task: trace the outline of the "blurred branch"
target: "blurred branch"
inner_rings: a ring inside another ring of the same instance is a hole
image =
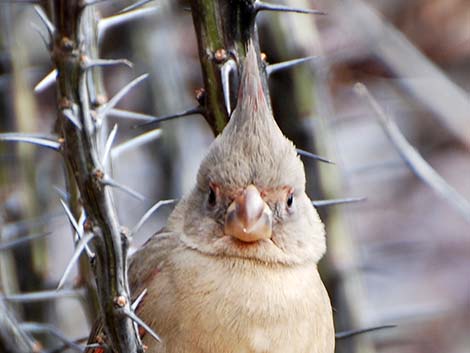
[[[338,0],[336,10],[340,17],[340,22],[346,25],[347,29],[367,45],[371,51],[391,69],[399,77],[398,84],[413,95],[427,107],[436,114],[442,124],[450,131],[466,146],[470,146],[470,100],[467,92],[453,82],[434,64],[406,39],[406,37],[376,13],[371,6],[360,0]]]
[[[368,90],[363,84],[356,84],[356,90],[361,96],[366,98],[376,113],[378,120],[385,133],[395,148],[414,174],[432,189],[456,210],[470,223],[470,202],[462,196],[452,187],[431,167],[405,138],[393,120],[387,116],[382,108]]]
[[[0,299],[0,351],[4,353],[32,353],[41,352],[40,345],[28,334],[21,328],[19,323],[6,305],[3,300]]]
[[[112,180],[107,174],[107,167],[102,155],[106,136],[105,112],[109,104],[97,109],[98,113],[93,116],[91,109],[105,103],[105,95],[100,71],[98,67],[88,70],[87,63],[91,60],[98,60],[98,15],[94,7],[86,7],[83,1],[57,1],[51,0],[48,5],[55,29],[51,55],[58,73],[57,79],[58,107],[57,129],[63,141],[62,150],[67,169],[68,192],[73,195],[71,209],[77,212],[80,200],[86,216],[83,225],[83,238],[78,242],[84,248],[88,240],[92,238],[96,256],[92,258],[98,296],[107,341],[113,352],[143,352],[142,344],[133,321],[127,317],[130,306],[130,296],[127,278],[127,262],[128,238],[122,233],[114,207],[110,189],[105,185],[104,180]],[[76,255],[82,252],[79,246]]]

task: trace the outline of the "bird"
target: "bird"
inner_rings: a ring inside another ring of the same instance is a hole
[[[130,287],[133,294],[146,293],[136,310],[137,315],[161,337],[161,342],[157,342],[148,334],[144,334],[142,339],[148,353],[334,353],[335,336],[331,303],[316,266],[326,251],[325,228],[305,190],[306,179],[304,167],[293,143],[285,137],[276,123],[263,90],[256,50],[250,41],[243,65],[236,107],[226,127],[213,142],[199,168],[195,187],[179,202],[168,218],[165,228],[153,236],[130,257],[129,270]]]

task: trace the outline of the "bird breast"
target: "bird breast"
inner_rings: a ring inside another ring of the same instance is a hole
[[[333,351],[334,342],[331,309],[328,297],[317,272],[315,264],[291,267],[268,265],[244,259],[207,256],[192,250],[186,250],[175,253],[170,257],[154,287],[150,286],[148,296],[152,296],[144,301],[141,316],[150,321],[155,330],[162,336],[164,343],[154,347],[146,353],[287,353],[329,353]]]

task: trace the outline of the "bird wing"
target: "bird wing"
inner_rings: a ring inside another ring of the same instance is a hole
[[[165,229],[162,229],[147,240],[144,245],[129,258],[129,269],[128,274],[132,297],[132,303],[146,289],[146,285],[151,281],[153,282],[160,272],[169,253],[179,245],[178,235]],[[88,340],[88,344],[99,343],[104,343],[104,330],[102,317],[99,317],[93,326]],[[84,353],[106,353],[106,348],[98,347],[100,348],[87,348]],[[146,332],[139,327],[139,333],[142,339]],[[139,315],[139,308],[137,308],[137,315]]]

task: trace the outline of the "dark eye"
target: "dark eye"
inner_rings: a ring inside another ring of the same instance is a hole
[[[217,200],[216,199],[216,194],[215,190],[211,187],[209,187],[208,202],[209,205],[211,206],[215,206]]]
[[[288,208],[292,207],[294,199],[294,193],[292,192],[288,195],[287,202],[287,206]]]

